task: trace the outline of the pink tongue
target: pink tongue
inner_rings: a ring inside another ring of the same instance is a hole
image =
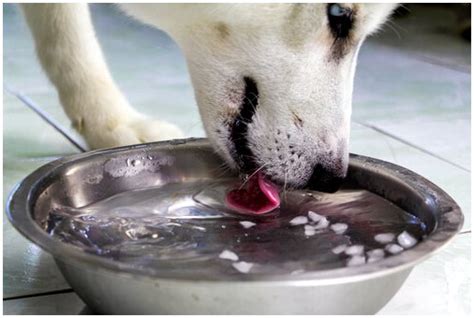
[[[233,189],[227,193],[225,200],[228,206],[234,210],[244,214],[263,214],[272,211],[280,205],[280,199],[277,186],[267,180],[259,173],[250,178],[246,183],[244,187],[240,189]]]

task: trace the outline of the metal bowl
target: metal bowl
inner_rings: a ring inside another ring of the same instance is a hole
[[[203,276],[166,269],[149,271],[85,252],[51,236],[41,226],[54,206],[61,205],[80,207],[124,191],[176,182],[185,183],[198,180],[236,177],[230,172],[223,176],[218,167],[223,164],[205,139],[186,139],[124,147],[90,152],[60,159],[43,166],[31,174],[16,187],[8,200],[7,212],[10,222],[28,239],[53,255],[66,280],[91,309],[97,313],[120,314],[374,314],[394,296],[415,266],[444,247],[461,229],[463,217],[459,207],[445,192],[424,178],[404,168],[382,161],[352,154],[346,185],[367,190],[388,200],[404,210],[413,213],[427,225],[428,233],[425,239],[411,249],[376,262],[360,266],[302,272],[294,275],[274,273],[227,276],[219,274]],[[150,156],[154,164],[127,172],[123,170],[126,158]]]

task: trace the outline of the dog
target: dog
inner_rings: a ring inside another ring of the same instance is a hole
[[[230,167],[246,175],[258,171],[274,183],[290,188],[301,188],[310,183],[317,184],[316,190],[333,192],[347,173],[349,155],[348,151],[353,83],[358,51],[366,37],[378,30],[394,9],[396,4],[325,4],[319,3],[297,4],[267,4],[119,4],[120,8],[131,17],[167,32],[182,49],[186,58],[197,102],[206,133],[212,146]],[[179,128],[172,124],[144,116],[133,109],[113,81],[96,38],[87,4],[71,4],[23,4],[22,8],[34,39],[38,57],[49,78],[57,89],[61,103],[73,126],[85,139],[91,148],[104,148],[183,137]]]

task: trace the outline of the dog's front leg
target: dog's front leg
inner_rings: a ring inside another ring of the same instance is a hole
[[[181,137],[182,133],[176,126],[163,122],[150,119],[134,110],[116,86],[109,72],[94,32],[87,4],[74,4],[23,4],[22,7],[35,41],[37,53],[42,65],[50,79],[57,88],[60,100],[66,113],[72,122],[75,129],[83,135],[90,147],[95,148],[102,148]]]

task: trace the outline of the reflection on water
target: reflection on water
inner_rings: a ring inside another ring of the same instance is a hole
[[[240,260],[252,264],[251,273],[296,273],[305,271],[337,268],[366,262],[374,249],[384,249],[386,245],[375,240],[373,236],[383,233],[392,233],[396,236],[405,230],[419,241],[425,234],[425,226],[419,219],[378,196],[363,190],[344,189],[330,195],[317,192],[294,191],[283,194],[281,208],[264,216],[252,217],[235,214],[223,205],[225,191],[232,186],[232,181],[221,180],[213,182],[206,181],[183,184],[170,184],[160,187],[125,192],[81,208],[62,207],[52,211],[44,227],[51,235],[92,253],[141,268],[152,268],[175,272],[234,274],[238,273],[230,260],[218,258],[225,249],[235,253]],[[327,218],[329,227],[309,230],[304,225],[290,226],[290,220],[297,216],[307,216],[309,210]],[[348,246],[363,245],[363,252],[355,258],[344,252],[334,253],[344,245]],[[348,224],[347,230],[338,234],[329,226],[337,223]],[[246,229],[240,221],[253,221],[255,225]],[[385,250],[384,255],[391,255]]]

